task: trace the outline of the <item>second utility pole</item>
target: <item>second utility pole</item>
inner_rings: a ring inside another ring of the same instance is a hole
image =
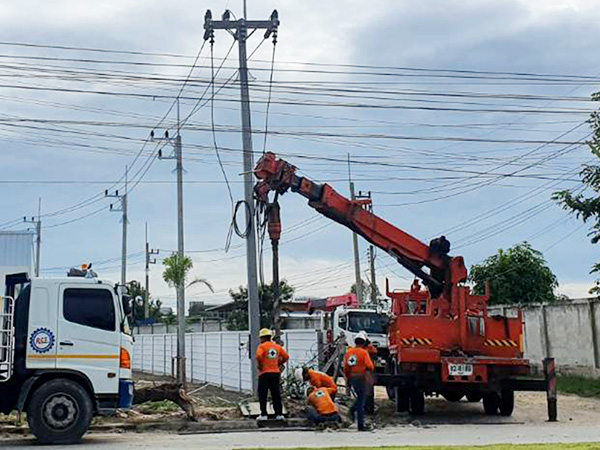
[[[241,100],[241,118],[242,126],[243,148],[244,195],[246,206],[246,219],[248,226],[248,234],[246,240],[246,256],[247,268],[250,344],[251,356],[255,353],[259,343],[258,335],[260,326],[260,306],[258,292],[257,259],[256,235],[254,222],[253,171],[254,166],[248,76],[246,42],[248,35],[248,30],[266,29],[264,37],[266,40],[272,33],[276,33],[279,23],[277,11],[273,11],[269,20],[263,21],[252,21],[245,18],[233,21],[229,21],[231,13],[226,9],[220,21],[212,20],[212,12],[207,9],[204,26],[205,30],[204,39],[214,41],[214,29],[235,30],[234,38],[238,41],[239,55],[239,76]],[[257,387],[258,370],[255,363],[251,363],[252,371],[253,389],[256,393]]]
[[[180,132],[181,128],[180,117],[180,107],[179,96],[176,100],[177,108],[177,133],[174,139],[169,138],[168,130],[165,134],[163,138],[155,138],[154,131],[150,132],[152,141],[165,141],[173,146],[173,154],[169,156],[163,156],[161,147],[158,152],[158,159],[176,159],[177,188],[177,216],[178,214],[177,231],[178,243],[177,252],[180,258],[184,259],[184,231],[183,208],[183,175],[182,152],[182,142]],[[181,385],[185,388],[186,382],[186,361],[185,338],[186,319],[185,316],[185,285],[176,287],[178,328],[177,337],[177,383]]]

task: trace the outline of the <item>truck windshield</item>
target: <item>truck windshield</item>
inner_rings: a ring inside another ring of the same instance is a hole
[[[364,331],[368,334],[387,334],[387,320],[385,316],[374,312],[348,312],[348,324],[347,329],[351,332],[355,332]]]

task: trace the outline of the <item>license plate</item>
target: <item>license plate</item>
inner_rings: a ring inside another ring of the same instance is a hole
[[[450,363],[448,366],[448,372],[450,376],[469,376],[473,374],[473,364],[454,364]]]

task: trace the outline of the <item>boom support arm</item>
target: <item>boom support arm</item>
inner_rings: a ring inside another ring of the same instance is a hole
[[[349,228],[363,237],[372,244],[382,249],[392,256],[409,271],[422,280],[429,290],[433,298],[444,297],[449,301],[452,295],[452,287],[466,280],[467,272],[462,257],[449,257],[450,244],[444,236],[431,241],[429,246],[362,207],[363,202],[359,200],[351,200],[340,194],[327,184],[319,184],[296,174],[296,168],[285,161],[276,158],[275,154],[268,152],[260,159],[254,170],[255,176],[260,180],[255,186],[255,192],[259,200],[267,202],[269,192],[273,191],[282,194],[289,190],[296,192],[308,199],[310,206],[325,216]]]

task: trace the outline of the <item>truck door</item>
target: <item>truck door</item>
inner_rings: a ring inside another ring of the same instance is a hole
[[[113,290],[106,285],[73,285],[65,284],[61,286],[58,316],[58,331],[57,368],[82,372],[90,379],[97,394],[118,392],[118,381],[120,350],[120,328]]]

